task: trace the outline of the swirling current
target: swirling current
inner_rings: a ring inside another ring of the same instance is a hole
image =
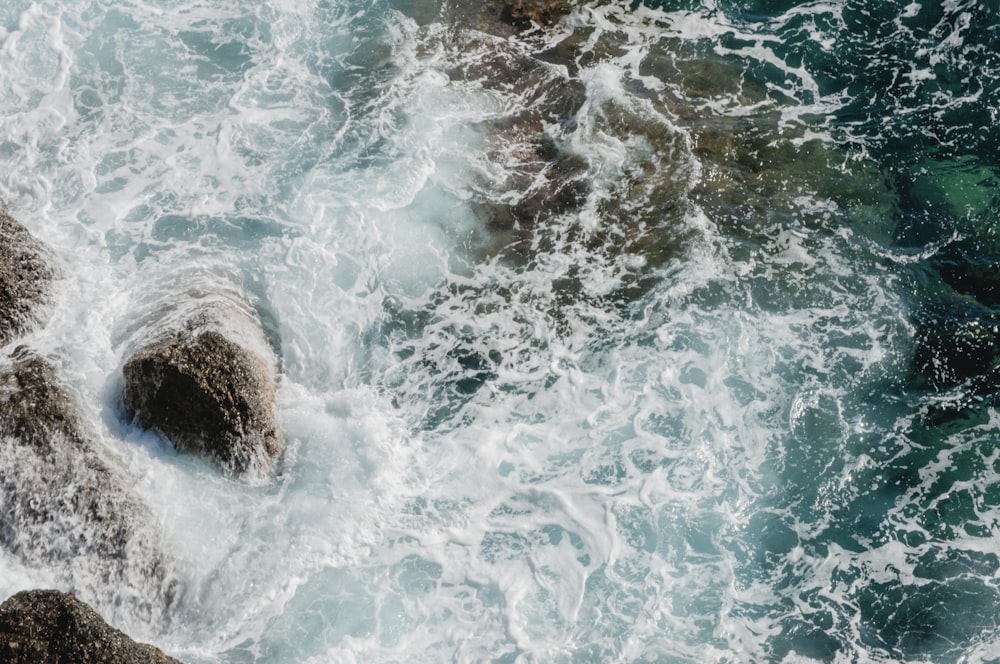
[[[994,395],[1000,387],[1000,5],[994,0],[601,0],[476,3],[455,0],[10,0],[0,7],[0,195],[10,213],[53,249],[63,272],[46,324],[20,340],[54,360],[103,446],[153,514],[176,563],[181,591],[164,620],[151,624],[108,593],[86,598],[114,624],[188,662],[1000,662],[1000,412]],[[155,304],[222,286],[251,301],[281,362],[277,415],[288,446],[273,477],[257,482],[234,480],[127,421],[120,408],[121,370],[129,340]],[[0,592],[85,582],[1,553]]]

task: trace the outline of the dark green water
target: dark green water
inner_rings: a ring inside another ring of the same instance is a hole
[[[997,241],[1000,206],[1000,121],[1000,5],[995,2],[847,2],[832,3],[718,2],[711,11],[726,16],[737,53],[756,40],[766,41],[785,65],[811,73],[816,87],[793,89],[791,105],[836,99],[836,109],[811,118],[880,170],[891,206],[880,211],[869,225],[845,219],[886,257],[886,275],[900,290],[911,332],[884,338],[901,353],[900,374],[857,383],[840,398],[821,405],[793,429],[780,464],[781,484],[770,492],[771,511],[760,511],[751,525],[765,534],[759,547],[745,553],[761,562],[746,577],[771,584],[782,597],[780,631],[768,641],[776,660],[791,652],[822,660],[995,661],[1000,607],[996,578],[1000,548],[997,397],[1000,375],[1000,245]],[[802,546],[818,562],[840,549],[851,552],[854,564],[836,567],[826,582],[804,590],[797,564],[787,559],[794,546]],[[855,424],[832,456],[818,446],[847,423]],[[707,11],[696,3],[676,3],[671,10]],[[755,76],[766,83],[770,67],[761,64]],[[846,591],[841,602],[832,600],[831,587]],[[844,643],[854,640],[862,647],[853,653]],[[866,462],[847,470],[860,457]]]

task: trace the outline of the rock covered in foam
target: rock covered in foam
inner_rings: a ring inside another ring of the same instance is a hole
[[[72,595],[52,590],[31,590],[15,594],[0,605],[0,660],[12,664],[35,664],[41,662],[56,664],[162,664],[179,663],[153,646],[136,642],[122,632],[108,625],[98,613]]]
[[[0,364],[0,545],[29,567],[54,569],[68,586],[97,602],[119,605],[131,615],[151,623],[160,620],[173,601],[177,588],[151,514],[130,491],[125,477],[109,465],[82,424],[72,397],[59,383],[52,365],[22,346]]]
[[[552,32],[552,40],[535,40],[531,37],[501,39],[469,31],[447,34],[451,44],[461,44],[462,57],[448,72],[449,78],[486,89],[504,99],[510,111],[485,120],[478,126],[490,149],[481,169],[474,169],[471,204],[486,223],[480,244],[485,254],[498,254],[513,261],[536,260],[539,255],[583,246],[620,286],[609,297],[625,301],[639,297],[659,279],[658,271],[686,252],[699,229],[686,221],[694,212],[690,202],[697,171],[686,135],[673,124],[670,112],[647,99],[629,101],[631,96],[613,94],[621,82],[613,66],[582,77],[581,64],[620,53],[613,42],[589,46],[584,34]],[[554,285],[573,302],[590,290],[573,272]]]
[[[272,365],[261,355],[267,344],[240,344],[240,331],[259,330],[259,323],[242,308],[216,302],[190,316],[180,325],[142,344],[127,360],[123,368],[123,404],[127,415],[144,428],[158,432],[179,449],[211,459],[232,475],[261,474],[269,469],[284,447],[274,417],[275,384]]]
[[[6,344],[38,323],[38,309],[46,298],[50,284],[55,275],[47,248],[0,207],[0,345]]]

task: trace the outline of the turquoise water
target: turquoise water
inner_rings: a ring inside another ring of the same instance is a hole
[[[1000,662],[996,384],[998,380],[997,216],[1000,7],[994,2],[583,2],[549,32],[514,35],[478,3],[195,0],[8,2],[0,11],[0,195],[14,216],[55,250],[65,271],[47,325],[27,340],[55,360],[109,457],[121,464],[160,523],[184,590],[165,624],[146,624],[110,597],[84,597],[120,626],[186,662]],[[232,481],[123,421],[118,402],[121,364],[150,311],[217,287],[239,290],[256,308],[283,367],[277,413],[289,447],[275,476],[262,483]],[[6,552],[0,558],[0,591],[85,582],[22,566]]]

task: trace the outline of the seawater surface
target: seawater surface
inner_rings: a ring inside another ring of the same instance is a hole
[[[997,313],[1000,7],[992,0],[580,2],[551,29],[518,34],[497,21],[501,6],[427,0],[61,0],[8,0],[0,10],[0,195],[13,215],[55,250],[64,271],[47,324],[23,340],[53,358],[109,457],[119,461],[158,520],[181,580],[182,593],[164,624],[146,624],[112,600],[84,597],[117,625],[186,662],[1000,662],[1000,517]],[[151,311],[219,288],[236,289],[256,308],[282,365],[277,413],[289,446],[273,479],[231,480],[124,420],[119,403],[121,365]],[[54,584],[54,570],[26,569],[5,552],[0,559],[1,593]]]

